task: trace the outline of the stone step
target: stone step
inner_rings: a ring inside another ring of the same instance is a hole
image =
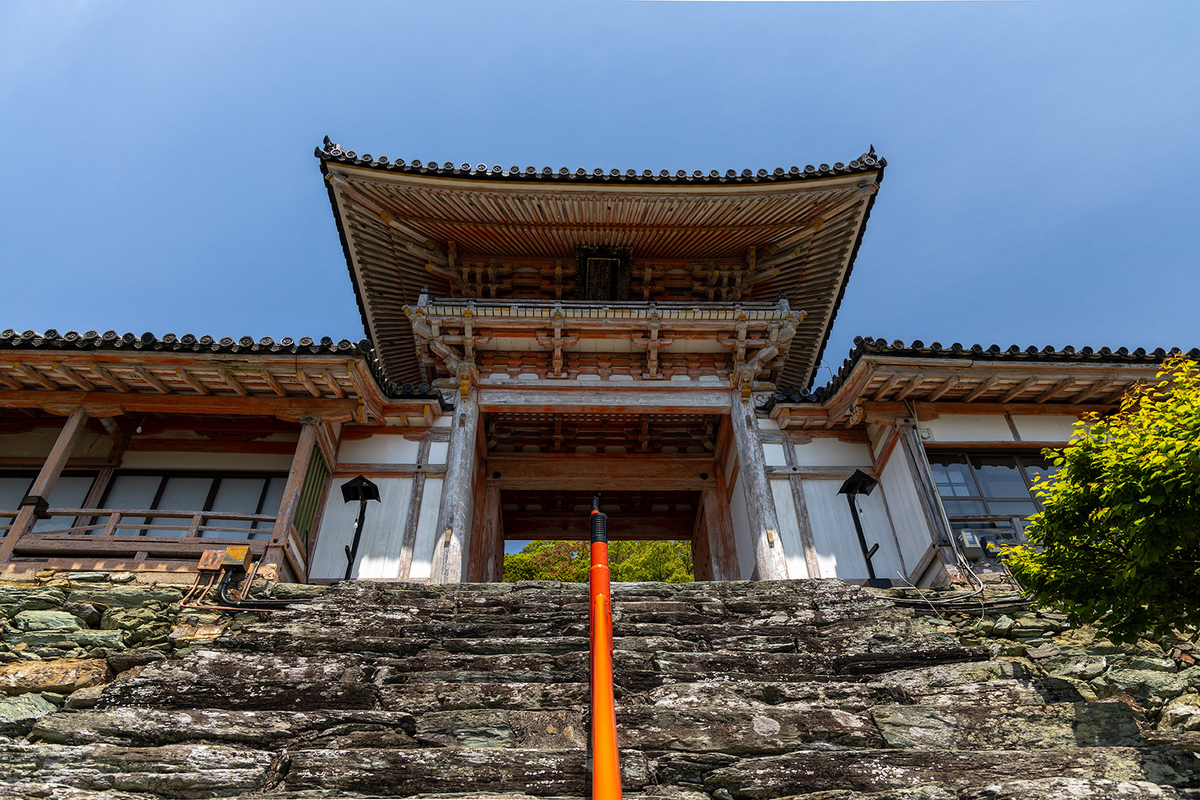
[[[760,800],[833,790],[880,793],[881,797],[893,797],[886,791],[906,789],[931,782],[953,790],[1021,780],[1032,781],[1067,778],[1085,781],[1143,781],[1186,789],[1200,787],[1200,762],[1193,753],[1167,748],[1090,747],[1029,750],[956,751],[843,749],[802,751],[779,756],[739,759],[726,755],[669,753],[655,758],[655,776],[659,783],[693,787],[712,795],[722,789],[736,800]]]
[[[454,747],[404,750],[371,749],[303,749],[290,752],[283,787],[289,791],[317,789],[332,792],[376,793],[389,796],[409,796],[426,794],[461,793],[465,786],[477,792],[516,792],[541,797],[590,795],[590,774],[586,750],[534,750]],[[653,783],[651,765],[645,754],[630,750],[621,750],[622,785],[626,791],[635,792]]]

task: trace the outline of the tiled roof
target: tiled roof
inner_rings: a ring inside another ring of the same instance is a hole
[[[344,338],[335,342],[330,336],[317,339],[306,337],[297,340],[287,337],[277,341],[270,337],[255,339],[248,336],[239,338],[185,335],[166,334],[160,337],[148,332],[143,334],[87,331],[81,334],[73,330],[62,334],[53,329],[40,333],[30,330],[22,332],[6,329],[0,333],[0,350],[91,350],[158,351],[192,353],[288,355],[303,356],[364,355],[380,390],[388,397],[441,397],[427,384],[396,384],[383,379],[375,348],[366,338],[356,343]]]
[[[886,160],[876,154],[873,147],[848,163],[838,162],[831,164],[735,170],[677,170],[593,169],[560,167],[510,166],[446,162],[396,159],[364,153],[360,156],[325,137],[322,147],[316,148],[315,154],[320,160],[403,173],[428,174],[465,178],[511,181],[570,182],[644,184],[698,184],[765,183],[813,179],[881,171],[887,164]]]
[[[964,358],[1013,362],[1044,362],[1138,364],[1156,364],[1173,355],[1183,355],[1192,359],[1200,359],[1200,348],[1193,348],[1185,352],[1179,348],[1147,350],[1143,348],[1130,349],[1125,347],[1115,349],[1065,346],[1059,350],[1051,346],[1022,348],[1016,344],[1004,349],[995,344],[988,346],[977,344],[967,346],[957,343],[946,346],[936,341],[927,346],[919,339],[906,344],[904,341],[856,337],[852,349],[837,373],[826,385],[812,389],[778,388],[768,403],[771,408],[777,403],[821,403],[836,392],[864,356],[877,355],[930,358]]]

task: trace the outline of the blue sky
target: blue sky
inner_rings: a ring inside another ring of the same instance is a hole
[[[363,333],[313,149],[325,133],[356,151],[412,159],[583,167],[740,169],[851,160],[873,143],[889,166],[826,357],[835,369],[857,335],[1003,345],[1198,346],[1196,252],[1200,86],[1199,3],[1036,0],[1005,2],[519,2],[173,3],[102,0],[58,2],[0,3],[0,143],[6,156],[0,195],[0,328],[360,338]]]

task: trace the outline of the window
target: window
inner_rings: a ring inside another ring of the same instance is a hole
[[[929,453],[928,458],[944,509],[954,529],[976,529],[987,528],[1010,529],[1010,535],[1001,538],[1019,538],[1017,534],[1024,529],[1023,520],[1040,510],[1040,505],[1032,494],[1032,486],[1039,476],[1053,474],[1053,468],[1039,455],[950,454]]]
[[[96,479],[97,472],[67,471],[61,474],[47,498],[50,508],[81,508]],[[22,498],[28,495],[37,476],[37,472],[2,472],[0,476],[0,508],[9,511],[17,510]],[[60,516],[37,520],[32,528],[34,532],[71,527],[73,518]],[[11,523],[11,518],[2,518],[4,523]]]
[[[111,481],[101,507],[109,509],[273,515],[277,513],[286,481],[285,474],[119,473]],[[123,516],[122,524],[143,524],[148,527],[140,529],[122,529],[119,535],[133,535],[179,537],[186,536],[189,520],[176,517]],[[261,539],[270,537],[273,524],[266,521],[209,519],[206,524],[218,528],[237,529],[232,531],[202,531],[201,536],[206,538]]]

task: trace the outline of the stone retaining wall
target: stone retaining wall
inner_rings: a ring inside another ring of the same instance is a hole
[[[549,797],[587,797],[587,599],[582,586],[544,583],[447,586],[354,582],[328,588],[260,584],[259,591],[302,601],[286,611],[240,613],[179,608],[186,587],[138,584],[129,574],[43,573],[30,583],[0,585],[0,797],[82,798],[411,796],[483,793]],[[688,800],[761,800],[797,796],[835,800],[1112,797],[1171,798],[1200,796],[1200,672],[1188,643],[1172,640],[1119,647],[1055,613],[1026,610],[997,586],[984,596],[991,608],[935,613],[894,608],[886,596],[832,581],[676,585],[632,584],[615,587],[615,661],[623,777],[627,795]]]

